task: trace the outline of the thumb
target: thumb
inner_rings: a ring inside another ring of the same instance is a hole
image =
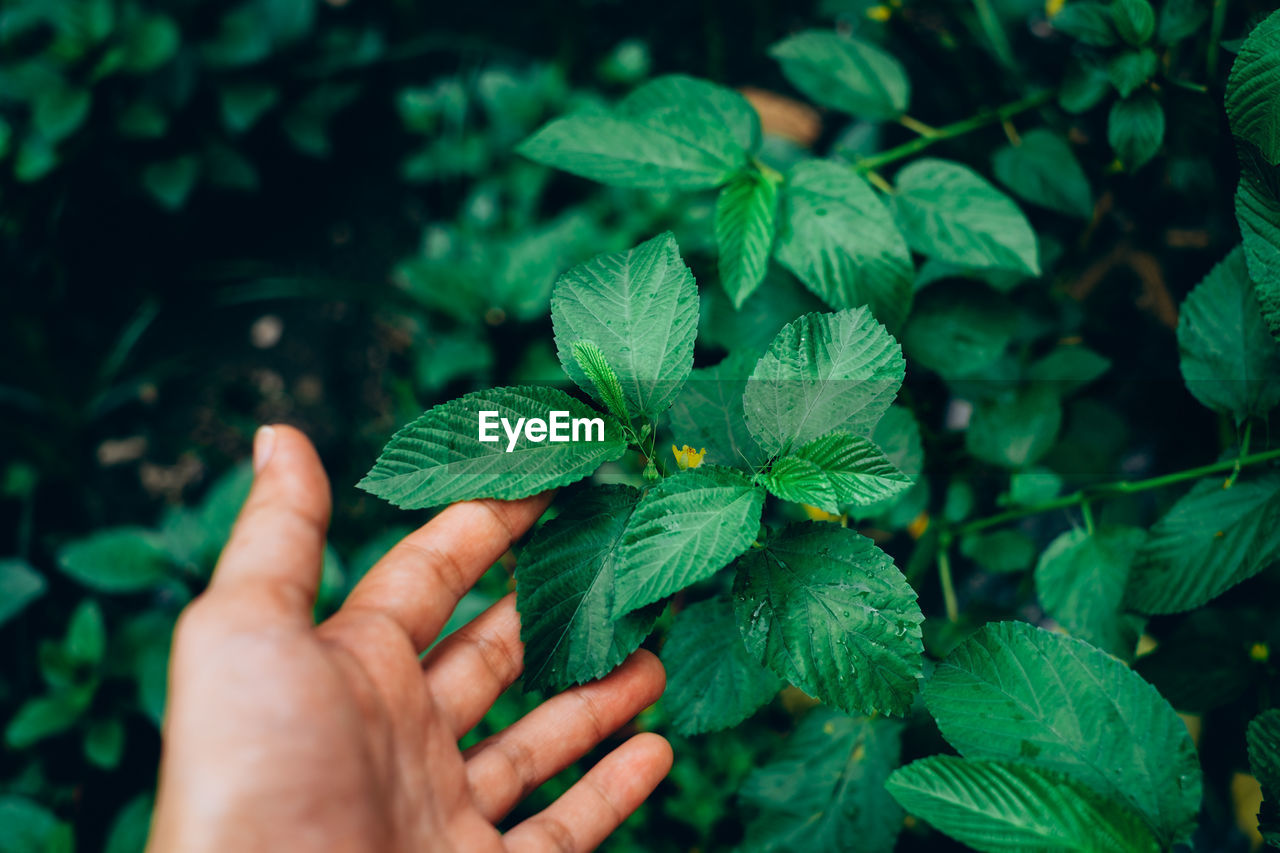
[[[303,617],[309,624],[321,572],[325,536],[331,508],[329,483],[315,449],[303,433],[289,426],[261,426],[254,438],[254,483],[211,580],[210,592],[219,597],[226,594],[247,595],[275,607],[290,617]]]

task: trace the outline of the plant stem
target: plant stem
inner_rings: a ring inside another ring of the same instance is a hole
[[[981,112],[967,119],[934,129],[932,135],[920,137],[866,158],[859,159],[854,165],[857,170],[864,174],[884,165],[915,154],[940,141],[957,137],[993,124],[1001,123],[1012,116],[1041,106],[1049,102],[1057,94],[1052,90],[1046,90],[990,110]]]
[[[1209,85],[1213,85],[1217,67],[1222,34],[1225,22],[1227,0],[1214,0],[1208,47],[1206,57],[1206,67]]]
[[[1095,523],[1092,508],[1092,503],[1088,500],[1084,500],[1081,504],[1081,510],[1087,534],[1091,536],[1095,533]]]
[[[939,541],[939,548],[937,558],[939,577],[943,595],[945,609],[948,620],[954,623],[959,620],[959,610],[951,570],[949,549],[951,545],[952,538],[949,533],[943,533]]]
[[[883,177],[873,170],[868,170],[862,174],[872,185],[883,192],[888,195],[892,195],[896,193],[896,189]]]
[[[1109,496],[1142,492],[1196,479],[1212,474],[1226,472],[1280,459],[1280,448],[1195,468],[1138,481],[1119,481],[1083,488],[1071,494],[1038,504],[1021,507],[957,526],[953,531],[961,535],[982,530],[1026,517],[1054,510],[1080,506],[1086,502]]]
[[[1252,421],[1247,421],[1240,442],[1240,446],[1236,461],[1231,473],[1224,484],[1224,489],[1231,488],[1235,483],[1240,473],[1242,467],[1241,462],[1248,455],[1251,439]]]
[[[898,120],[899,124],[908,129],[924,137],[931,137],[937,134],[937,129],[931,126],[919,121],[908,115],[901,115]]]

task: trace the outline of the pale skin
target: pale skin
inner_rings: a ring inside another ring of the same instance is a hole
[[[584,851],[595,848],[644,800],[671,768],[671,748],[658,734],[639,733],[617,747],[547,809],[500,833],[494,825],[539,784],[573,762],[659,697],[666,683],[662,666],[650,652],[638,651],[608,677],[552,697],[513,726],[462,752],[459,740],[521,674],[523,653],[513,596],[508,596],[419,659],[440,631],[459,599],[545,510],[548,495],[512,502],[480,501],[455,504],[398,544],[361,580],[339,612],[317,627],[311,620],[330,508],[329,483],[312,445],[299,431],[278,425],[261,431],[255,441],[255,484],[206,592],[185,611],[175,634],[159,791],[149,848],[153,851],[361,850]]]

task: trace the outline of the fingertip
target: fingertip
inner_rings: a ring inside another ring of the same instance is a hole
[[[255,472],[255,486],[268,490],[273,501],[283,500],[296,507],[321,526],[327,526],[331,509],[330,484],[319,455],[311,441],[300,429],[284,424],[271,424],[260,427],[255,434],[253,449],[253,461]]]
[[[641,649],[635,652],[629,657],[627,662],[630,668],[638,671],[654,701],[665,691],[666,681],[666,675],[665,668],[658,656],[647,650]]]
[[[664,778],[670,771],[674,762],[674,751],[669,741],[661,735],[654,732],[642,732],[632,737],[628,742],[635,749],[646,757],[651,770],[659,779]]]

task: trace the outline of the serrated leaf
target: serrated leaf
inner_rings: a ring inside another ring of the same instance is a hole
[[[1273,708],[1260,714],[1251,721],[1247,729],[1247,742],[1250,766],[1262,789],[1263,801],[1258,817],[1260,831],[1271,846],[1280,846],[1280,709]]]
[[[867,184],[847,167],[832,162],[809,160],[792,168],[782,192],[775,257],[813,292],[834,308],[848,308],[867,305],[885,325],[896,329],[906,317],[911,305],[913,268],[908,248],[889,211]]]
[[[661,658],[667,673],[667,686],[663,701],[670,712],[675,730],[684,735],[699,734],[734,726],[746,719],[775,695],[781,686],[780,680],[748,654],[737,628],[730,602],[722,597],[693,603],[677,614],[662,649]]]
[[[611,618],[615,578],[624,533],[641,496],[638,490],[623,486],[601,486],[577,495],[558,517],[540,527],[525,549],[516,570],[517,607],[521,615],[521,638],[525,646],[525,689],[560,690],[604,675],[634,651],[649,633],[662,607],[651,607],[616,619]]]
[[[1165,116],[1159,102],[1150,92],[1144,91],[1113,102],[1108,119],[1108,140],[1116,156],[1126,171],[1136,171],[1152,159],[1159,150],[1165,135]]]
[[[902,337],[904,346],[914,362],[934,371],[946,379],[958,379],[976,374],[996,361],[1005,353],[1018,327],[1019,315],[1010,299],[977,282],[952,282],[948,286],[931,288],[920,295]]]
[[[914,592],[888,556],[865,537],[837,525],[809,522],[790,525],[761,549],[753,549],[737,560],[734,588],[734,608],[746,646],[753,656],[786,680],[824,702],[851,713],[903,714],[911,706],[922,670],[921,613]]]
[[[1188,389],[1201,403],[1216,411],[1231,413],[1238,424],[1250,417],[1260,417],[1280,403],[1280,346],[1267,328],[1246,265],[1243,248],[1237,248],[1211,270],[1186,298],[1179,313],[1177,332],[1180,354],[1180,368]]]
[[[715,225],[721,283],[735,308],[739,309],[764,278],[773,244],[778,195],[777,183],[755,170],[739,175],[722,189],[718,197]]]
[[[971,169],[958,163],[923,157],[902,168],[895,180],[897,191],[892,197],[895,214],[909,244],[918,251],[944,261],[978,269],[1005,269],[1039,275],[1038,249],[1034,233],[1022,212],[1015,203]]]
[[[475,392],[432,408],[397,432],[384,448],[373,468],[357,486],[401,508],[416,509],[481,498],[515,499],[559,487],[591,475],[601,463],[621,457],[627,445],[618,422],[558,390],[534,385]],[[507,419],[513,428],[521,419],[536,418],[547,420],[551,411],[567,411],[569,419],[599,419],[604,422],[603,441],[585,440],[597,436],[597,430],[586,428],[577,441],[553,442],[545,439],[533,442],[522,429],[510,453],[510,439],[500,425],[489,432],[497,441],[479,441],[480,411],[497,412],[496,419]]]
[[[602,401],[608,411],[621,421],[625,422],[630,420],[624,395],[617,375],[598,346],[591,340],[576,340],[570,347],[575,362],[581,369],[591,383],[596,397]]]
[[[1133,566],[1126,595],[1127,606],[1144,613],[1177,613],[1197,607],[1252,576],[1280,558],[1280,474],[1271,473],[1255,478],[1243,478],[1225,490],[1223,478],[1209,478],[1198,483],[1151,528],[1150,537]]]
[[[673,235],[668,231],[627,251],[602,254],[562,274],[556,282],[551,295],[551,311],[558,356],[567,374],[587,393],[595,395],[597,390],[571,355],[573,342],[590,339],[597,345],[617,375],[631,412],[652,417],[671,407],[690,372],[698,320],[698,299],[693,277],[681,257]]]
[[[823,707],[809,712],[772,761],[752,771],[739,793],[753,814],[746,828],[747,848],[754,851],[855,850],[865,853],[888,853],[893,849],[902,825],[902,811],[885,790],[885,781],[899,761],[901,724],[885,719],[850,718]]]
[[[1241,177],[1235,200],[1236,217],[1241,230],[1247,266],[1263,316],[1274,338],[1280,341],[1280,198],[1246,171]]]
[[[717,186],[732,178],[745,164],[747,154],[758,146],[760,120],[742,95],[707,82],[674,75],[653,80],[622,101],[613,115],[586,114],[570,115],[550,122],[522,143],[518,152],[538,162],[610,185],[658,190],[696,190]]]
[[[965,447],[974,457],[991,464],[1017,469],[1036,463],[1051,447],[1057,437],[1062,417],[1062,407],[1055,389],[1044,385],[1031,385],[978,402],[975,407],[965,435]]]
[[[153,588],[168,578],[174,565],[161,537],[151,530],[135,527],[108,528],[69,544],[58,552],[58,565],[63,572],[89,588],[106,593],[129,593]]]
[[[1139,528],[1104,525],[1091,534],[1079,528],[1059,535],[1043,552],[1036,567],[1035,580],[1038,598],[1048,614],[1070,633],[1123,659],[1132,658],[1142,627],[1142,620],[1123,612],[1123,601],[1131,566],[1146,537],[1145,531]]]
[[[742,396],[747,425],[763,449],[771,454],[785,453],[833,430],[868,436],[902,385],[905,369],[900,347],[865,307],[828,314],[806,314],[784,327],[756,366]]]
[[[707,451],[706,463],[752,469],[762,462],[764,454],[747,426],[743,411],[743,397],[747,381],[758,359],[752,354],[738,353],[729,356],[715,367],[694,369],[670,412],[670,426],[677,444],[687,444]]]
[[[790,37],[769,48],[769,55],[780,63],[784,75],[798,89],[817,104],[867,119],[878,120],[895,118],[905,112],[910,98],[910,84],[904,68],[893,56],[871,43],[858,38],[827,31],[806,31]]]
[[[970,760],[943,755],[922,759],[895,771],[887,782],[887,790],[909,812],[974,849],[991,853],[1032,850],[1043,851],[1157,851],[1159,846],[1140,818],[1127,808],[1103,798],[1075,779],[1049,770],[1008,761]]]
[[[1023,135],[1019,146],[1008,145],[997,150],[992,159],[993,173],[997,179],[1024,200],[1069,215],[1088,219],[1092,215],[1093,205],[1092,193],[1086,176],[1070,146],[1061,136],[1046,128],[1036,128]]]
[[[872,441],[882,450],[891,464],[916,483],[910,488],[886,500],[865,505],[845,506],[840,509],[856,520],[875,517],[908,502],[913,491],[923,487],[921,476],[924,466],[924,453],[919,423],[908,407],[896,403],[887,410],[877,424],[871,436]]]
[[[813,440],[775,461],[763,481],[768,490],[781,499],[814,506],[834,514],[840,514],[843,504],[865,505],[893,498],[910,487],[912,479],[897,469],[874,442],[868,438],[841,433],[832,433]]]
[[[719,571],[750,546],[758,531],[765,493],[742,474],[731,469],[708,466],[670,475],[645,493],[626,528],[616,566],[612,614],[616,617],[660,600]]]
[[[1253,146],[1270,166],[1280,165],[1280,110],[1276,107],[1280,99],[1280,11],[1275,11],[1255,27],[1242,44],[1231,69],[1226,90],[1225,106],[1233,135],[1239,140]]]
[[[1051,19],[1052,27],[1085,44],[1100,47],[1110,47],[1118,42],[1114,19],[1108,6],[1101,3],[1087,1],[1067,3]]]
[[[1134,46],[1141,46],[1150,40],[1155,31],[1156,21],[1155,11],[1148,0],[1112,0],[1111,11],[1116,31],[1125,41]]]
[[[1201,773],[1194,746],[1183,722],[1156,690],[1116,658],[1083,642],[1018,622],[990,623],[958,646],[935,669],[924,690],[924,700],[944,736],[965,758],[1022,760],[1075,777],[1102,796],[1125,803],[1145,819],[1165,846],[1188,836],[1195,824],[1201,800]]]
[[[19,615],[25,608],[44,594],[48,586],[44,577],[23,560],[12,558],[0,560],[0,626]]]

